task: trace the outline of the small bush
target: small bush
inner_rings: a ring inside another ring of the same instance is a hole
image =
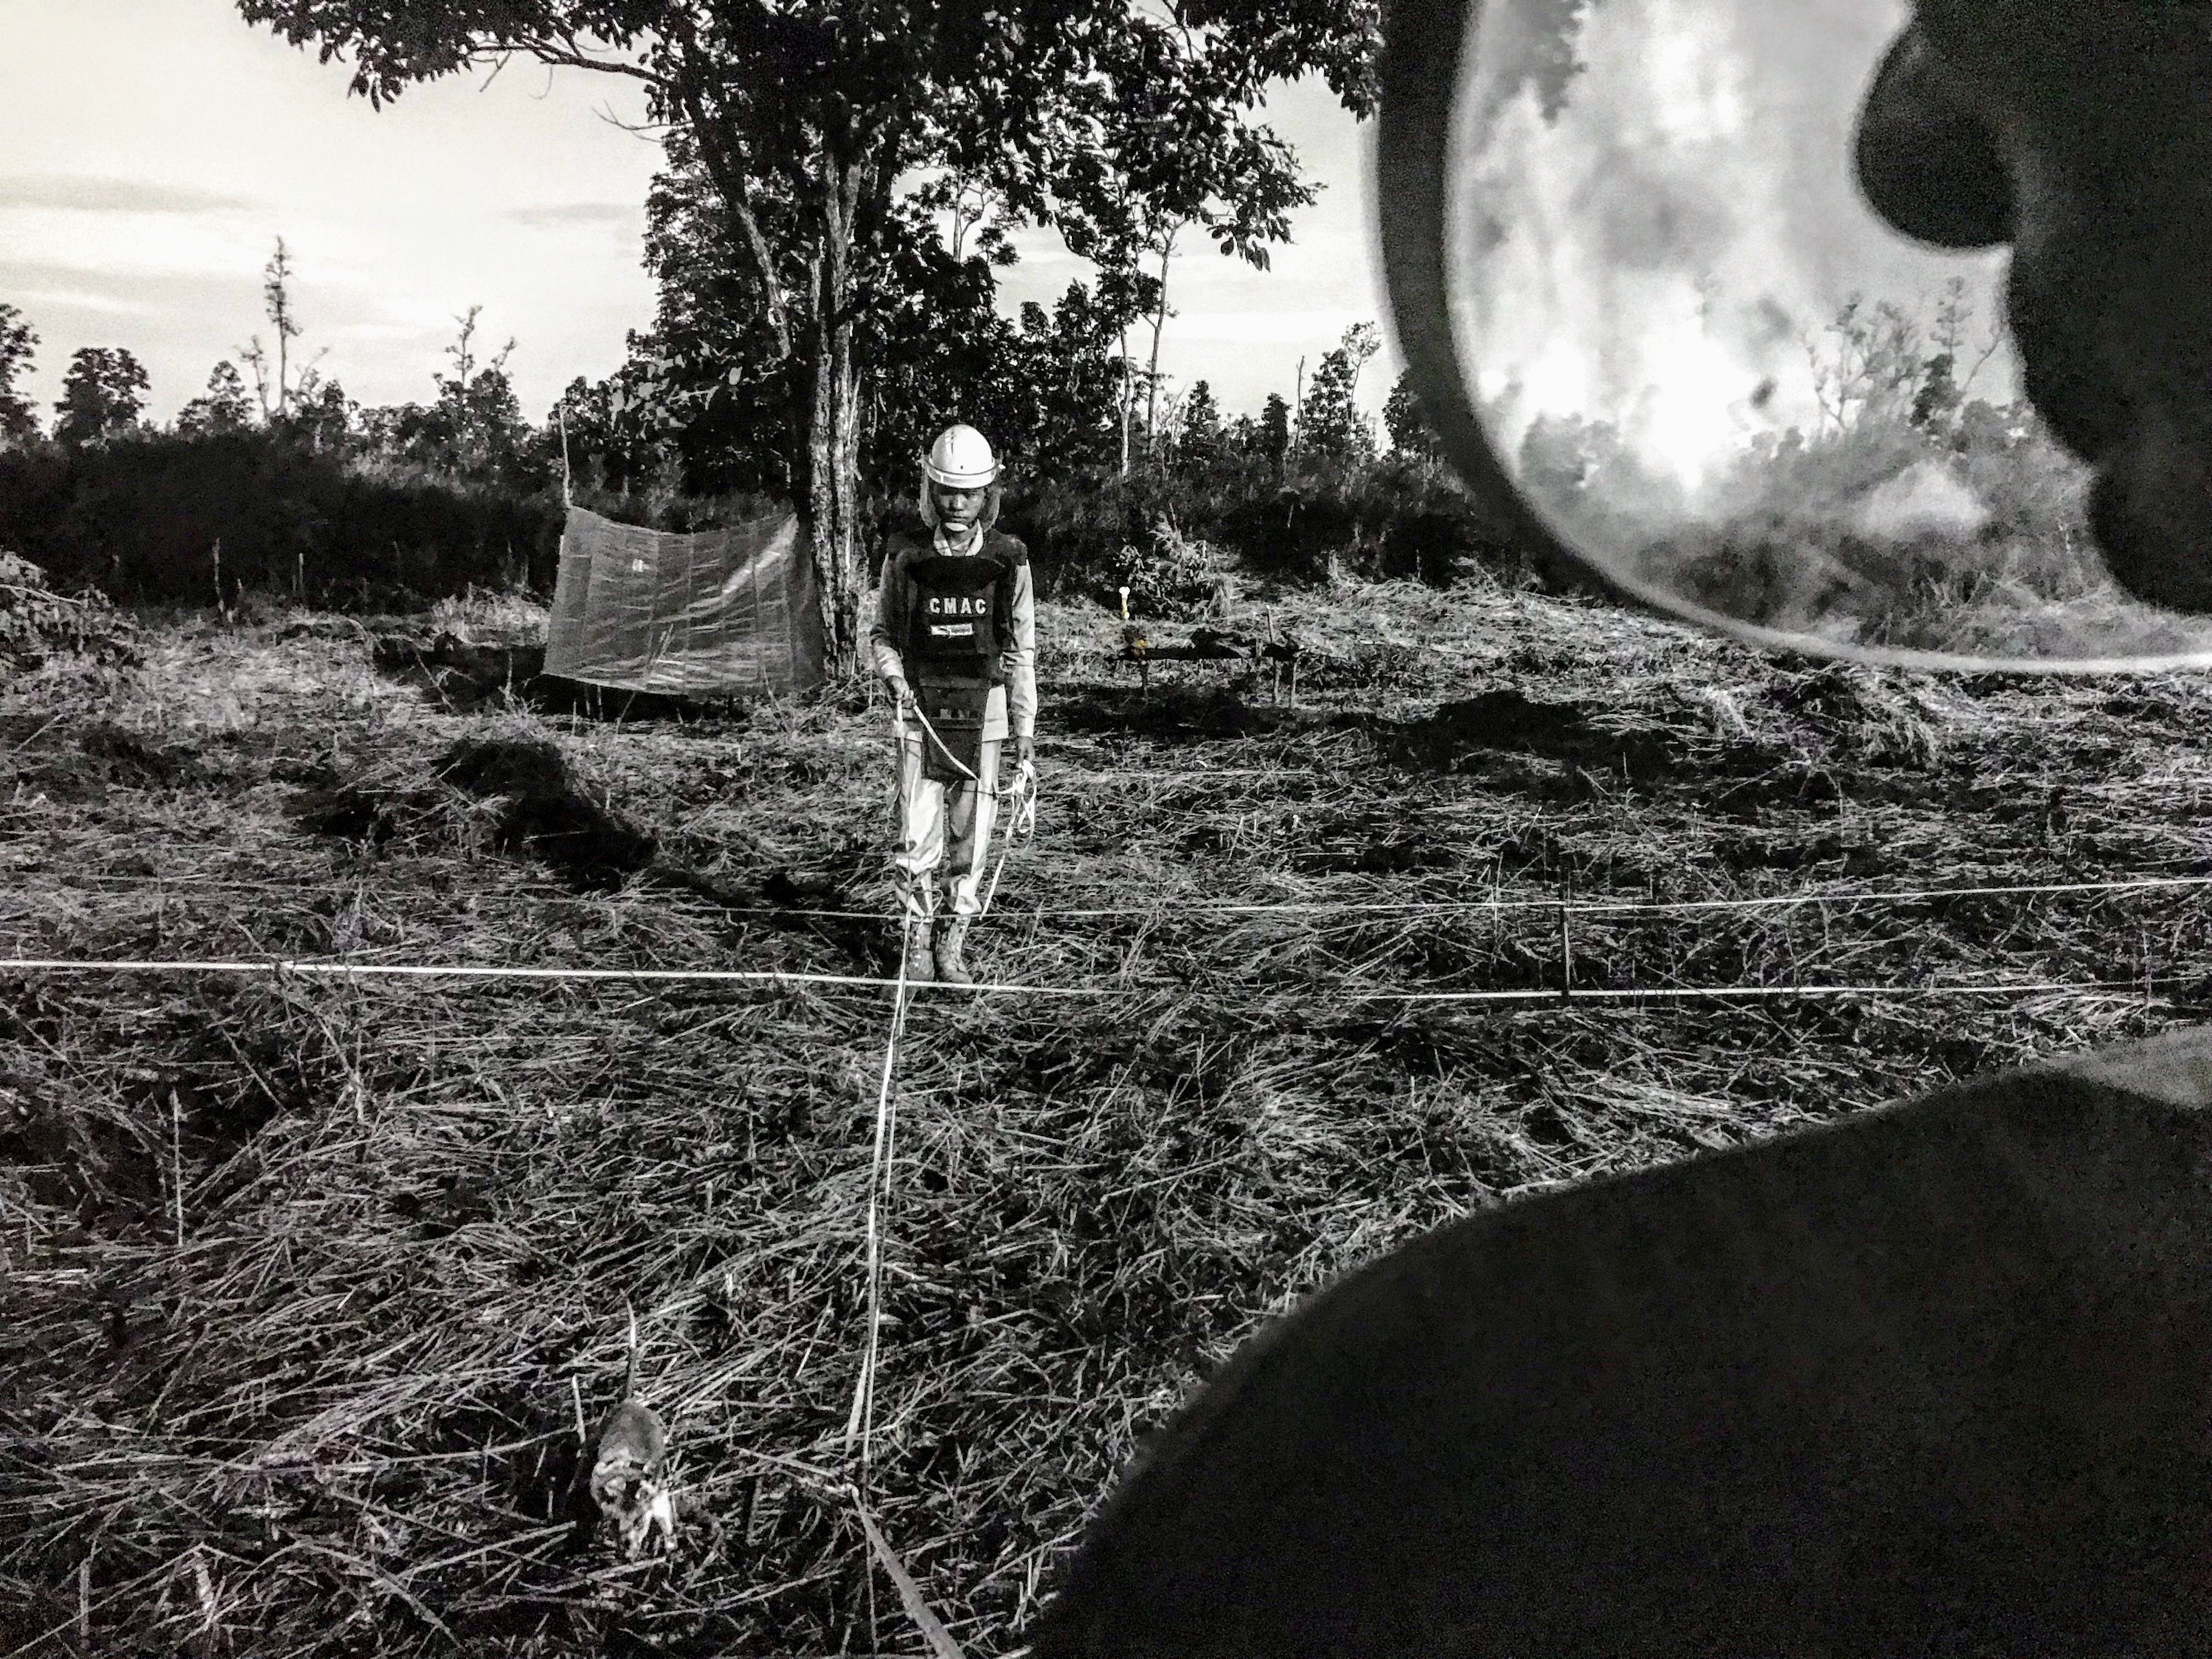
[[[1119,605],[1118,587],[1128,586],[1131,615],[1179,619],[1215,614],[1222,608],[1226,577],[1224,560],[1212,543],[1186,536],[1172,520],[1164,516],[1156,521],[1143,542],[1126,544],[1105,565],[1102,601]]]
[[[1239,504],[1223,515],[1219,531],[1224,543],[1236,550],[1246,567],[1260,575],[1304,585],[1326,582],[1332,573],[1332,562],[1364,564],[1370,550],[1359,503],[1321,488],[1292,488]]]
[[[2075,601],[2107,587],[2083,514],[2086,470],[2060,450],[2025,405],[2004,411],[1977,402],[1948,425],[1917,427],[1903,418],[1865,418],[1848,428],[1806,438],[1794,432],[1753,450],[1721,483],[1711,520],[1650,526],[1643,538],[1624,533],[1644,576],[1720,611],[1750,621],[1892,645],[1967,648],[1959,620],[1966,611],[2022,612]],[[1883,511],[1914,502],[1952,512],[1923,511],[1921,522]]]
[[[1163,518],[1263,580],[1316,586],[1337,576],[1417,580],[1440,588],[1477,568],[1504,574],[1527,565],[1504,518],[1474,498],[1441,462],[1398,453],[1374,460],[1307,455],[1281,470],[1248,453],[1209,451],[1206,464],[1119,472],[1100,469],[1016,486],[1008,495],[1005,526],[1029,541],[1042,592],[1052,596],[1073,588],[1110,595],[1131,561],[1124,548],[1151,549]]]
[[[1173,479],[1143,471],[1124,475],[1112,470],[1090,469],[1042,482],[1017,479],[1011,484],[1004,503],[1000,527],[1023,538],[1030,549],[1040,592],[1054,598],[1074,590],[1110,590],[1120,583],[1124,547],[1146,544],[1155,526],[1164,516],[1204,532],[1206,515],[1192,509],[1193,489]]]
[[[1428,509],[1414,513],[1390,526],[1383,534],[1379,574],[1386,578],[1412,580],[1434,588],[1447,588],[1462,573],[1462,565],[1476,562],[1483,549],[1474,524],[1466,514]]]
[[[66,596],[53,592],[41,568],[0,547],[0,666],[15,672],[35,669],[60,656],[78,657],[100,664],[130,664],[138,660],[135,624],[96,589]]]

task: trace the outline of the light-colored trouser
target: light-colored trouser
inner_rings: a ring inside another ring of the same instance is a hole
[[[983,741],[978,775],[982,782],[942,783],[923,776],[923,742],[918,733],[900,740],[897,805],[901,837],[892,857],[893,884],[907,915],[916,920],[935,913],[934,890],[940,866],[944,866],[951,915],[972,917],[981,910],[980,881],[985,866],[999,795],[1000,738]]]

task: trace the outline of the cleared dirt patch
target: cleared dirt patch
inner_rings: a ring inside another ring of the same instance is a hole
[[[1597,722],[1595,708],[1576,702],[1536,701],[1516,689],[1503,688],[1443,704],[1426,717],[1405,723],[1383,738],[1385,752],[1398,763],[1440,770],[1453,770],[1475,751],[1502,751],[1537,755],[1584,769],[1648,777],[1671,769],[1672,750],[1661,732],[1609,729]]]

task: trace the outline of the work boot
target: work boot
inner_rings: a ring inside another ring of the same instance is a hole
[[[929,983],[935,976],[933,962],[932,922],[926,919],[908,921],[904,926],[902,941],[902,977],[910,983]]]
[[[947,921],[938,929],[934,949],[934,965],[937,981],[944,983],[959,985],[974,984],[974,978],[964,964],[962,953],[969,922],[968,916],[956,916]]]

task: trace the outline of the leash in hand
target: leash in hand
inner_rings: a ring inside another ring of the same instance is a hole
[[[1031,838],[1035,831],[1037,796],[1036,769],[1033,759],[1020,764],[1011,793],[1012,802],[1005,813],[1006,832],[1001,848],[978,914],[988,915],[1008,856],[1016,842]]]

